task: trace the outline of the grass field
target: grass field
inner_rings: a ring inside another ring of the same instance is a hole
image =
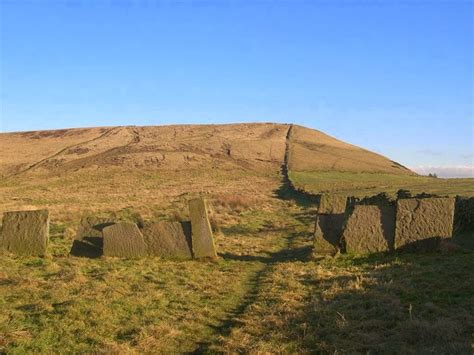
[[[119,128],[96,132],[74,130],[5,135],[11,142],[0,147],[8,158],[0,180],[0,212],[22,209],[49,208],[51,215],[49,254],[44,258],[0,254],[0,353],[207,353],[368,353],[472,353],[474,326],[474,275],[472,271],[474,256],[474,233],[455,237],[459,247],[448,244],[433,253],[411,254],[342,255],[319,259],[312,256],[313,229],[316,206],[293,195],[280,172],[283,160],[287,127],[269,125],[261,128],[217,127],[170,127],[151,129]],[[137,220],[187,219],[187,199],[204,194],[210,201],[212,223],[219,257],[217,261],[182,261],[147,258],[140,260],[105,258],[90,259],[70,256],[69,252],[79,220],[86,215],[111,215],[118,219]],[[289,176],[296,185],[310,191],[362,195],[405,188],[416,192],[473,195],[473,180],[450,180],[378,174],[306,172],[290,171]],[[320,158],[325,154],[337,160],[334,152],[346,157],[345,166],[356,167],[350,153],[368,165],[374,156],[316,133],[331,144],[327,147],[305,143],[300,145]],[[391,162],[378,157],[378,168],[399,170]],[[304,154],[298,166],[312,159]],[[300,135],[298,139],[304,142],[314,139]]]
[[[385,351],[408,352],[469,352],[474,328],[474,280],[472,269],[474,235],[461,237],[462,248],[455,251],[418,255],[402,254],[366,256],[345,255],[334,258],[315,260],[311,258],[313,210],[311,206],[300,206],[289,200],[275,199],[260,209],[258,201],[239,196],[213,200],[215,218],[219,221],[220,231],[215,234],[220,258],[215,262],[177,261],[157,259],[125,260],[111,258],[89,259],[68,256],[72,238],[65,234],[67,227],[63,224],[53,224],[49,258],[21,258],[4,254],[0,259],[0,351],[11,353],[38,352],[105,352],[123,353],[156,352],[300,352],[376,352]]]
[[[365,173],[330,171],[290,171],[289,176],[295,187],[315,194],[322,193],[327,193],[361,197],[366,196],[374,195],[381,192],[386,192],[390,194],[394,194],[400,189],[405,189],[410,191],[414,194],[425,192],[434,194],[454,196],[457,195],[470,196],[474,196],[474,179],[465,178],[455,179],[451,179],[433,178],[424,176],[406,175],[399,175],[379,173]]]

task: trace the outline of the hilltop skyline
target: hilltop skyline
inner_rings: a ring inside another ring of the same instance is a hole
[[[177,2],[145,1],[96,2],[81,0],[77,1],[4,1],[1,5],[1,89],[0,128],[2,132],[73,127],[249,122],[295,123],[322,131],[343,140],[387,156],[421,173],[435,172],[440,176],[474,176],[473,73],[473,3],[461,1],[420,3],[376,2],[234,1],[230,2],[204,1]]]

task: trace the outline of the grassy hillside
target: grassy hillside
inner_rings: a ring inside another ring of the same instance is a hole
[[[288,168],[291,171],[339,171],[394,174],[403,175],[414,175],[413,172],[399,164],[380,155],[336,139],[321,132],[296,125],[293,125],[288,138],[288,158],[287,156]]]
[[[402,254],[365,256],[349,255],[317,260],[312,258],[312,236],[315,208],[309,203],[288,198],[281,170],[285,155],[288,125],[257,125],[127,127],[0,134],[0,192],[0,211],[34,208],[49,208],[52,216],[50,254],[44,258],[0,255],[0,353],[55,352],[104,353],[235,352],[253,353],[366,352],[420,352],[469,353],[474,329],[473,279],[474,235],[457,236],[461,248],[445,245],[440,251],[419,255]],[[166,260],[158,258],[136,260],[78,258],[68,255],[80,216],[91,214],[105,214],[132,221],[187,218],[187,199],[202,194],[210,200],[219,259],[215,262]],[[377,169],[399,169],[405,178],[411,178],[409,171],[393,167],[388,159],[380,158]],[[305,171],[292,171],[289,176],[296,181],[301,174],[305,183]]]
[[[294,125],[289,134],[287,155],[288,169],[288,177],[296,188],[314,194],[327,193],[363,197],[377,194],[381,192],[393,194],[400,189],[410,190],[414,194],[425,192],[434,194],[456,196],[454,195],[474,196],[474,179],[436,179],[418,175],[401,165],[382,156],[338,140],[321,132]]]

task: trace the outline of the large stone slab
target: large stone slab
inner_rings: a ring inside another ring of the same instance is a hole
[[[165,258],[169,258],[192,259],[192,247],[191,226],[191,222],[173,222],[161,221],[159,222],[146,222],[142,230],[142,231],[149,255],[153,256],[157,256]]]
[[[345,213],[340,214],[318,214],[316,218],[314,234],[314,243],[313,254],[328,254],[335,255],[340,249],[340,243],[345,217]]]
[[[198,198],[189,201],[189,208],[191,220],[192,232],[192,248],[194,257],[197,258],[208,257],[213,258],[217,257],[213,237],[212,231],[208,216],[206,202],[203,198]]]
[[[399,199],[397,202],[397,209],[395,239],[395,248],[407,247],[416,249],[430,247],[436,244],[442,238],[448,238],[452,236],[455,198],[414,198],[412,199]]]
[[[320,195],[318,211],[319,214],[341,214],[345,212],[346,208],[347,200],[347,196],[334,195],[330,194],[324,194]]]
[[[462,197],[458,196],[455,203],[454,222],[454,232],[457,233],[474,232],[474,197]]]
[[[346,222],[342,236],[343,241],[345,245],[346,252],[351,253],[361,253],[382,252],[394,249],[393,245],[395,225],[395,210],[394,206],[362,205],[355,205],[351,213]]]
[[[105,256],[129,258],[138,258],[147,256],[147,249],[144,238],[137,225],[133,223],[124,222],[120,222],[106,227],[102,229],[103,239],[103,255]]]
[[[0,246],[9,251],[15,254],[22,255],[41,256],[45,255],[49,239],[49,210],[37,210],[35,211],[25,211],[5,212],[3,216],[3,227],[2,234],[0,238]]]
[[[106,227],[114,224],[115,223],[113,219],[104,217],[89,216],[81,219],[76,234],[70,253],[72,254],[70,255],[94,258],[99,257],[103,254],[103,243],[102,230]]]

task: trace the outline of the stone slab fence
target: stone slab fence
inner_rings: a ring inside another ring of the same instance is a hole
[[[394,238],[395,212],[395,208],[392,206],[368,205],[356,205],[346,221],[342,235],[342,239],[345,244],[345,251],[349,253],[363,253],[380,252],[393,250]]]
[[[335,254],[341,251],[341,240],[344,224],[346,219],[347,207],[349,204],[347,196],[324,194],[318,195],[318,207],[314,230],[314,243],[313,247],[315,252],[319,254]]]
[[[88,217],[81,219],[70,251],[71,255],[93,258],[104,256],[128,258],[138,258],[150,256],[178,259],[209,258],[213,259],[217,257],[212,230],[209,219],[206,200],[202,198],[197,198],[189,201],[190,221],[178,222],[161,221],[157,222],[146,222],[140,228],[134,223],[119,221],[110,218],[94,217]],[[17,255],[42,256],[46,254],[49,237],[49,212],[45,210],[29,211],[7,212],[3,214],[3,227],[0,236],[0,248]]]
[[[440,239],[449,238],[453,236],[453,226],[455,198],[413,198],[411,199],[399,199],[397,202],[397,208],[395,232],[395,249],[429,249],[437,245]]]
[[[336,196],[331,202],[331,196],[321,197],[321,203],[316,217],[314,233],[314,254],[334,254],[340,251],[351,253],[363,253],[382,252],[396,250],[424,250],[434,248],[443,239],[453,237],[453,225],[466,226],[461,228],[473,229],[471,224],[474,199],[457,199],[446,197],[432,197],[428,195],[421,195],[414,197],[399,198],[395,200],[384,194],[381,194],[360,200],[352,197],[347,198],[345,205],[341,202],[343,198]],[[455,206],[463,213],[462,217],[455,221]]]

